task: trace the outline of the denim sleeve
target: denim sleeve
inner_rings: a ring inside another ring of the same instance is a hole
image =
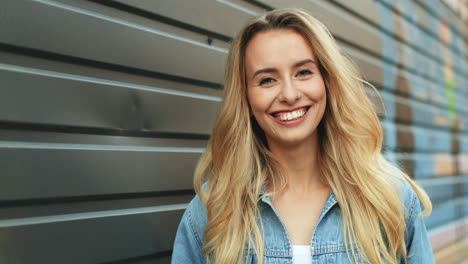
[[[202,243],[199,235],[196,228],[193,217],[192,212],[193,200],[189,205],[184,214],[180,223],[177,231],[173,249],[172,259],[171,263],[174,264],[192,263],[196,264],[200,263],[205,263],[205,259],[202,253]]]
[[[411,202],[409,208],[409,218],[405,234],[405,237],[407,249],[407,256],[408,254],[407,263],[410,264],[431,264],[435,263],[434,257],[432,249],[424,221],[421,215],[422,208],[418,197],[414,191],[411,191],[412,197]]]

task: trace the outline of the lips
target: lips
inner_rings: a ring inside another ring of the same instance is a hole
[[[280,121],[290,121],[294,120],[299,119],[304,116],[307,112],[309,110],[310,106],[303,106],[305,107],[295,108],[296,109],[278,111],[271,114],[274,118]]]

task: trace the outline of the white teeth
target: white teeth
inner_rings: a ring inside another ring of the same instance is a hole
[[[303,108],[292,112],[284,113],[279,113],[274,117],[282,121],[289,121],[295,119],[302,118],[300,117],[304,116],[307,111],[305,108]]]

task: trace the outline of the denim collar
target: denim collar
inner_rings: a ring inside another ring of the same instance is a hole
[[[322,214],[326,213],[328,210],[336,204],[337,204],[337,200],[332,189],[330,187],[330,193],[327,200],[321,213],[320,218],[322,217]],[[261,199],[261,201],[273,207],[273,205],[270,196],[263,196]],[[263,185],[259,194],[259,196],[261,196],[268,192],[266,185]]]

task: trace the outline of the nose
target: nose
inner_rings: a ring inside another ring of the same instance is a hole
[[[282,84],[280,93],[278,97],[278,101],[291,105],[295,104],[300,98],[301,96],[301,92],[294,85],[291,79],[289,78],[285,80],[284,80]]]

